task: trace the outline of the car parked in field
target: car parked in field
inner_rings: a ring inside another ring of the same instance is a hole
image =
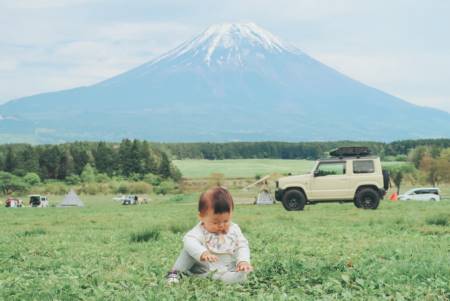
[[[38,195],[30,195],[29,198],[29,206],[32,207],[47,207],[49,206],[49,202],[47,197],[46,196]]]
[[[275,196],[276,200],[281,202],[286,210],[290,211],[295,210],[303,210],[305,205],[330,202],[353,202],[357,208],[370,209],[376,209],[383,198],[389,185],[389,174],[382,168],[379,156],[371,156],[368,147],[342,147],[338,149],[330,152],[331,158],[321,159],[317,161],[311,173],[304,175],[297,175],[279,178],[276,184],[276,189]]]
[[[440,192],[439,188],[433,187],[429,187],[431,188],[415,188],[408,191],[398,196],[398,199],[402,201],[414,200],[417,201],[440,201]]]

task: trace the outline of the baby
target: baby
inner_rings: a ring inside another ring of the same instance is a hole
[[[225,188],[220,187],[216,187],[208,190],[200,196],[198,208],[198,217],[200,221],[197,225],[186,234],[183,239],[184,247],[174,265],[172,269],[167,275],[167,279],[168,283],[174,283],[178,282],[182,273],[190,275],[206,276],[211,275],[213,279],[221,280],[226,283],[237,283],[242,282],[246,279],[247,273],[251,271],[252,267],[250,263],[250,253],[248,242],[242,233],[238,225],[231,222],[234,205],[231,195]]]

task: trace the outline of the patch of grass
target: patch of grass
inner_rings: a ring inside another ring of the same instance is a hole
[[[448,215],[444,215],[440,214],[442,215],[437,215],[433,217],[430,217],[426,219],[426,223],[429,225],[447,226],[449,225],[449,217]]]
[[[44,235],[48,232],[45,229],[41,228],[34,228],[36,229],[27,230],[22,233],[22,237],[23,236],[27,237],[32,236]]]
[[[178,223],[176,224],[171,224],[168,229],[169,229],[169,231],[175,234],[184,233],[185,233],[193,227],[191,224],[183,223]]]
[[[146,230],[136,233],[132,233],[131,236],[131,242],[142,242],[155,241],[159,240],[159,239],[161,235],[161,231],[158,229],[152,229],[150,230]]]
[[[176,195],[172,197],[169,199],[169,201],[174,202],[179,202],[183,201],[184,197],[183,199],[183,195]]]
[[[358,210],[351,204],[322,204],[307,207],[301,212],[286,212],[280,203],[270,206],[237,205],[232,220],[238,224],[249,243],[254,270],[245,283],[229,286],[208,278],[184,277],[178,286],[167,287],[164,276],[173,265],[182,248],[181,236],[197,224],[197,203],[199,192],[183,195],[183,202],[170,202],[171,195],[154,197],[155,201],[146,206],[124,206],[112,201],[110,195],[86,196],[82,199],[88,206],[86,210],[69,211],[46,208],[39,210],[11,210],[0,206],[0,279],[7,279],[0,284],[0,300],[298,300],[448,300],[450,272],[447,264],[450,260],[449,252],[450,226],[441,226],[446,220],[450,223],[450,200],[433,203],[419,202],[382,202],[377,210]],[[441,186],[446,191],[450,191],[448,186]],[[427,217],[431,219],[431,224],[426,224]]]

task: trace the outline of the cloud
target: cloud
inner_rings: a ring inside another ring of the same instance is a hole
[[[0,5],[6,8],[21,9],[34,9],[62,7],[74,6],[86,4],[88,3],[99,2],[94,0],[16,0],[12,1],[6,2]]]
[[[119,22],[103,24],[90,30],[88,34],[82,34],[78,37],[72,36],[71,40],[55,35],[48,39],[44,39],[40,42],[17,37],[14,43],[0,44],[0,80],[3,84],[0,88],[0,103],[16,98],[33,94],[82,86],[91,85],[126,71],[146,62],[171,49],[191,36],[189,26],[173,22]],[[50,23],[45,27],[50,28]]]

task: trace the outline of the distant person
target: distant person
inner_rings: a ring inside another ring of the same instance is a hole
[[[250,252],[247,239],[244,237],[238,225],[231,222],[234,206],[233,200],[229,191],[221,187],[214,187],[201,194],[198,206],[198,217],[200,222],[184,236],[183,240],[184,246],[172,269],[166,276],[168,283],[178,283],[182,275],[196,275],[202,277],[210,276],[216,280],[220,280],[226,283],[238,283],[246,280],[247,273],[252,272],[252,267],[250,263]]]

